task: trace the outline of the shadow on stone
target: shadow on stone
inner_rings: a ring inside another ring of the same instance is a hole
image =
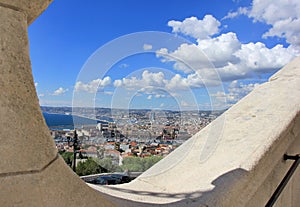
[[[104,194],[100,193],[117,206],[125,207],[132,206],[180,206],[198,207],[205,206],[218,206],[218,203],[226,199],[226,195],[230,194],[229,189],[233,189],[232,186],[236,185],[241,178],[247,175],[247,171],[241,169],[237,169],[226,173],[213,181],[212,184],[214,186],[213,190],[209,191],[198,191],[186,193],[182,193],[152,192],[140,190],[135,190],[122,188],[106,187],[117,193],[128,194],[127,199],[123,199],[112,195]],[[142,196],[143,197],[152,197],[154,203],[146,203],[133,201],[129,200],[131,195],[136,195],[141,196],[141,200],[143,200]],[[157,200],[164,199],[164,198],[178,200],[174,202],[158,204]]]

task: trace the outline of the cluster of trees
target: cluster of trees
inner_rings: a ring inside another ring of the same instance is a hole
[[[121,166],[123,170],[126,170],[134,172],[143,172],[150,168],[152,166],[163,158],[162,156],[151,156],[149,157],[142,158],[140,157],[127,157],[123,159],[123,165]]]
[[[83,162],[79,162],[76,167],[76,173],[80,176],[95,174],[104,173],[108,172],[108,170],[97,163],[98,162],[91,158],[89,158]]]
[[[60,151],[59,153],[62,157],[66,163],[67,165],[71,167],[73,162],[74,156],[72,152],[64,152]]]
[[[105,158],[101,159],[93,158],[88,158],[83,162],[79,162],[76,167],[76,173],[80,176],[102,173],[111,172],[121,172],[125,171],[138,172],[143,172],[148,169],[163,158],[162,156],[152,156],[143,158],[139,157],[127,157],[123,159],[123,165],[119,166],[119,165],[114,164],[111,158]],[[60,154],[65,161],[70,167],[72,166],[73,158],[73,153],[69,152],[64,152]]]

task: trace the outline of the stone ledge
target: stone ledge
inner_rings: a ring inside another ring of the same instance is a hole
[[[73,206],[78,206],[82,207],[86,206],[91,207],[114,207],[114,205],[98,193],[90,188],[75,174],[72,171],[65,163],[63,159],[59,157],[55,161],[42,171],[38,173],[13,175],[5,177],[0,177],[0,181],[2,186],[0,192],[0,200],[1,206],[27,206],[34,207]]]

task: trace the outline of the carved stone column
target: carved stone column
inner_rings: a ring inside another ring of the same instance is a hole
[[[49,0],[0,0],[0,160],[0,206],[28,206],[32,207],[75,206],[102,206],[109,207],[114,206],[99,193],[93,190],[89,187],[66,165],[61,157],[57,155],[57,151],[45,122],[42,116],[33,80],[29,55],[29,47],[27,29],[28,25],[47,7],[50,2]]]
[[[32,171],[37,171],[41,169],[56,158],[56,151],[54,147],[54,143],[49,137],[50,135],[40,111],[38,99],[36,93],[31,70],[31,65],[29,55],[29,47],[27,31],[28,23],[34,20],[46,7],[50,1],[41,0],[37,1],[28,0],[24,1],[0,0],[0,101],[0,175],[24,173]]]

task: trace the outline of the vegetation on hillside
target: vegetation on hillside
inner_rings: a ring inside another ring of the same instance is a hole
[[[143,158],[139,157],[128,157],[124,158],[121,166],[113,162],[113,161],[110,157],[101,159],[95,158],[88,158],[77,164],[76,169],[76,173],[80,176],[102,173],[111,172],[122,172],[126,171],[135,172],[143,172],[150,168],[152,166],[163,158],[162,156],[152,156]],[[60,154],[65,161],[70,167],[72,166],[73,158],[73,153],[71,152],[61,152]]]

